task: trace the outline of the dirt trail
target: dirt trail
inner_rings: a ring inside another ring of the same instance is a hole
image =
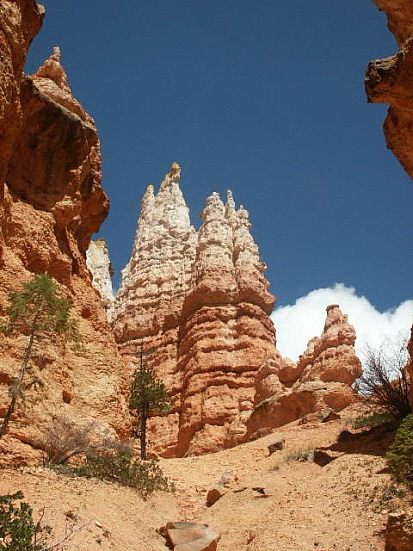
[[[287,426],[276,431],[285,437],[286,448],[269,456],[267,445],[272,435],[236,448],[200,457],[161,460],[162,469],[176,484],[176,494],[159,494],[144,502],[133,490],[94,480],[74,479],[45,470],[0,470],[0,495],[21,489],[37,512],[45,504],[47,521],[59,536],[69,521],[85,528],[75,534],[67,548],[71,551],[117,550],[122,551],[165,551],[164,541],[156,530],[170,520],[195,520],[205,522],[222,533],[218,551],[384,551],[383,531],[389,504],[383,499],[383,490],[389,485],[389,475],[382,472],[385,460],[374,453],[347,453],[323,468],[312,462],[288,461],[288,455],[297,455],[297,450],[331,445],[345,426],[345,421],[338,420],[322,425]],[[231,472],[234,478],[226,494],[210,508],[206,507],[206,491],[225,472]],[[371,446],[370,452],[381,453],[384,447],[377,443]],[[254,488],[263,488],[265,496]]]

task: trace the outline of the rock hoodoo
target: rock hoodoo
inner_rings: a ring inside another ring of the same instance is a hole
[[[259,260],[258,250],[249,231],[248,213],[241,207],[237,211],[230,191],[225,205],[216,193],[211,195],[201,216],[203,222],[198,233],[190,224],[189,213],[179,186],[181,168],[175,162],[156,193],[150,185],[141,201],[141,211],[131,259],[122,273],[123,281],[115,303],[114,329],[121,353],[129,357],[132,365],[138,361],[133,358],[142,344],[146,360],[153,365],[171,393],[174,407],[171,415],[154,423],[152,427],[158,450],[167,455],[180,455],[215,450],[235,444],[246,431],[246,419],[253,406],[255,373],[266,357],[277,359],[279,355],[275,348],[275,331],[269,316],[274,302],[263,273],[265,267]]]
[[[323,335],[312,340],[298,363],[282,358],[276,348],[275,330],[269,317],[276,298],[268,292],[269,285],[264,276],[265,265],[260,259],[258,249],[251,234],[248,213],[242,206],[236,209],[232,193],[228,192],[226,204],[215,191],[207,200],[201,216],[202,224],[198,232],[191,226],[188,210],[179,187],[180,167],[175,162],[155,195],[153,186],[149,186],[141,202],[141,210],[131,259],[122,273],[123,281],[115,302],[113,326],[120,351],[129,363],[131,369],[138,367],[140,351],[165,383],[172,397],[173,411],[168,417],[152,421],[150,428],[156,451],[166,456],[205,453],[232,446],[247,439],[252,433],[263,426],[278,426],[313,411],[327,407],[340,409],[352,402],[353,394],[349,387],[360,374],[360,363],[354,352],[355,331],[336,305],[329,306]],[[270,421],[263,412],[267,403],[273,404]]]
[[[324,329],[320,337],[315,337],[310,340],[305,351],[296,364],[288,359],[284,359],[279,366],[268,360],[257,373],[256,384],[257,390],[255,408],[248,422],[248,436],[266,427],[275,428],[305,416],[311,413],[329,409],[339,411],[353,402],[354,394],[350,387],[362,373],[361,362],[356,356],[354,346],[356,337],[354,327],[348,323],[347,316],[343,315],[338,305],[334,304],[327,307],[327,315]]]
[[[361,362],[355,354],[355,346],[356,335],[354,327],[348,323],[348,316],[343,314],[336,303],[327,307],[327,316],[321,337],[315,337],[309,341],[306,351],[300,357],[296,369],[301,373],[300,380],[304,382],[318,379],[324,382],[339,382],[350,386],[361,374]]]
[[[32,370],[45,386],[28,394],[25,409],[19,408],[10,426],[9,434],[0,441],[2,459],[18,462],[41,456],[41,452],[31,447],[59,413],[74,419],[98,419],[101,430],[127,432],[127,412],[121,392],[121,375],[117,350],[97,292],[92,286],[91,277],[86,265],[86,251],[92,233],[97,231],[108,212],[108,200],[101,186],[99,141],[93,120],[71,94],[57,48],[33,77],[22,75],[22,69],[30,42],[40,27],[44,9],[33,0],[18,0],[13,2],[2,2],[0,9],[0,39],[2,46],[0,81],[0,314],[4,314],[8,291],[17,287],[19,282],[27,281],[33,273],[46,273],[60,283],[65,294],[74,305],[74,314],[80,322],[80,330],[85,339],[85,351],[80,353],[67,348],[63,350],[45,340],[33,358]],[[0,336],[0,403],[8,403],[8,383],[17,372],[25,339]]]

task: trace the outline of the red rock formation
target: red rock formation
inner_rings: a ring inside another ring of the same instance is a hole
[[[356,335],[354,327],[348,323],[348,315],[343,315],[338,305],[334,304],[327,307],[327,316],[322,335],[311,339],[304,354],[300,356],[297,367],[301,373],[300,381],[320,380],[324,382],[339,382],[350,386],[362,373],[361,363],[354,350]]]
[[[114,331],[122,353],[130,358],[131,368],[138,363],[132,356],[143,346],[145,357],[156,369],[172,396],[174,408],[172,415],[151,423],[152,438],[156,449],[164,455],[198,454],[235,444],[245,432],[245,423],[253,405],[255,372],[267,357],[277,358],[274,329],[269,316],[275,299],[268,291],[268,283],[263,276],[264,265],[260,262],[258,251],[249,231],[248,213],[241,207],[237,212],[230,192],[225,206],[215,192],[209,199],[202,214],[203,222],[198,234],[190,224],[188,210],[179,187],[180,167],[175,162],[156,196],[151,185],[144,196],[131,260],[123,272],[123,282],[115,303]]]
[[[375,0],[378,7],[386,11],[388,15],[388,27],[395,35],[400,49],[396,54],[386,58],[371,61],[367,70],[365,82],[369,101],[389,104],[388,114],[383,126],[388,147],[392,150],[403,166],[409,176],[413,178],[413,140],[411,129],[413,122],[413,103],[411,99],[411,88],[413,84],[413,6],[409,0]]]
[[[173,401],[173,413],[165,418],[153,420],[150,424],[150,438],[156,451],[164,456],[206,453],[235,445],[263,426],[279,426],[314,411],[328,407],[341,409],[353,401],[353,394],[349,386],[360,373],[360,363],[354,352],[355,333],[336,305],[329,307],[325,328],[321,337],[314,339],[298,364],[281,357],[275,346],[275,330],[269,316],[275,300],[268,290],[268,283],[263,274],[265,266],[260,260],[258,249],[251,235],[247,211],[241,206],[237,211],[231,192],[225,205],[217,193],[211,194],[201,215],[203,222],[197,234],[191,225],[186,205],[179,187],[180,167],[175,163],[156,194],[151,185],[144,195],[131,260],[123,272],[123,282],[115,303],[114,328],[121,353],[129,360],[130,372],[138,366],[139,359],[133,356],[143,348],[145,362],[149,362],[166,385]]]
[[[47,273],[61,284],[65,295],[74,303],[74,311],[80,322],[80,329],[85,338],[85,351],[81,352],[53,344],[45,339],[34,355],[32,370],[44,383],[42,389],[28,393],[25,408],[18,408],[7,437],[1,439],[2,461],[24,461],[41,455],[30,447],[46,429],[52,418],[61,413],[75,419],[99,419],[100,430],[110,431],[114,428],[123,434],[127,429],[125,403],[120,393],[119,357],[97,293],[92,287],[90,274],[86,266],[85,253],[92,233],[98,230],[108,211],[108,200],[101,187],[99,142],[93,121],[71,94],[57,49],[33,77],[21,76],[28,45],[40,26],[43,10],[35,1],[2,2],[0,9],[0,39],[2,43],[0,95],[0,315],[4,313],[8,291],[30,278],[32,273]],[[18,369],[25,342],[25,337],[13,339],[1,335],[0,358],[0,416],[8,402],[7,385]]]
[[[338,305],[329,305],[327,309],[327,317],[322,335],[310,340],[304,353],[296,364],[289,359],[285,359],[280,363],[268,361],[259,369],[256,379],[256,387],[255,408],[248,422],[248,437],[264,426],[275,428],[315,411],[330,408],[339,411],[354,401],[354,394],[350,387],[361,374],[361,362],[356,356],[354,347],[356,336],[353,326],[348,323],[347,316],[342,314]]]
[[[374,0],[379,9],[384,10],[387,14],[389,30],[394,34],[399,46],[399,51],[394,55],[384,59],[372,60],[367,69],[365,83],[369,101],[389,104],[388,114],[383,126],[387,144],[398,159],[409,176],[413,179],[413,134],[411,130],[413,126],[413,101],[411,92],[413,85],[413,3],[409,0]],[[409,345],[410,359],[407,368],[413,381],[413,328]],[[413,389],[412,387],[411,402],[413,408]]]
[[[179,446],[180,453],[197,454],[234,445],[242,439],[246,432],[246,423],[253,407],[255,375],[258,369],[266,359],[280,360],[280,356],[275,347],[275,330],[269,318],[275,299],[268,291],[268,284],[263,275],[264,265],[260,262],[258,248],[251,237],[247,211],[242,207],[236,212],[232,196],[229,192],[227,204],[223,204],[215,192],[207,200],[207,204],[201,216],[203,223],[199,231],[192,287],[188,293],[183,308],[178,356],[178,365],[183,374],[182,402],[180,419]]]

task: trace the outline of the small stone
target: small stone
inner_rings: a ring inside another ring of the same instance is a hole
[[[276,451],[281,450],[285,448],[285,438],[280,435],[275,435],[268,445],[267,447],[270,453],[270,455]]]
[[[206,502],[208,507],[212,506],[215,503],[226,493],[227,493],[227,489],[221,484],[215,484],[207,491]]]

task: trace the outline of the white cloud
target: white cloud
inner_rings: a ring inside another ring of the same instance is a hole
[[[374,348],[383,342],[387,338],[397,338],[400,334],[407,335],[412,324],[413,318],[413,300],[407,300],[401,303],[396,309],[381,313],[363,296],[357,296],[354,288],[338,283],[331,287],[319,289],[312,291],[307,295],[298,299],[294,305],[283,306],[275,309],[271,316],[277,330],[277,347],[283,356],[296,360],[303,353],[310,338],[321,335],[326,315],[326,307],[330,304],[338,304],[343,313],[348,314],[349,322],[355,327],[357,336],[356,345],[356,350],[359,356],[367,345]]]

